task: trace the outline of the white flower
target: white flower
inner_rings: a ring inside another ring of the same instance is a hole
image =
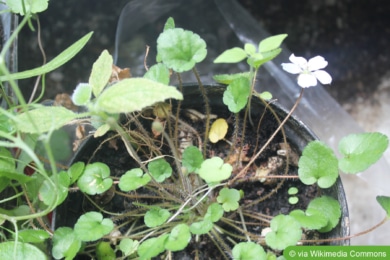
[[[332,80],[331,76],[327,72],[321,69],[327,67],[328,63],[323,57],[319,56],[312,58],[308,61],[302,57],[296,57],[293,53],[288,59],[293,63],[283,63],[281,64],[284,70],[292,74],[299,74],[298,79],[298,83],[302,88],[306,88],[317,85],[317,79],[323,84],[330,84]]]

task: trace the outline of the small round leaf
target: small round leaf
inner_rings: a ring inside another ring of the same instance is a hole
[[[172,169],[169,163],[167,162],[163,159],[158,159],[153,161],[148,164],[148,169],[150,173],[157,182],[163,182],[165,179],[170,177],[172,173]]]
[[[338,176],[338,162],[337,158],[331,149],[323,143],[319,141],[311,141],[304,149],[302,155],[299,160],[298,167],[299,165],[298,174],[300,179],[304,184],[309,185],[314,184],[316,181],[321,188],[328,188],[332,186],[335,182]]]
[[[186,168],[187,168],[188,173],[197,172],[200,168],[203,161],[204,161],[203,156],[199,149],[197,147],[193,146],[188,146],[184,151],[182,157],[182,165]]]
[[[215,143],[225,138],[228,129],[228,125],[226,120],[222,118],[217,118],[219,119],[215,120],[211,126],[208,137],[209,137],[210,142]]]
[[[161,253],[165,250],[164,246],[167,239],[169,235],[168,234],[164,234],[156,238],[151,238],[146,240],[142,243],[140,245],[137,251],[138,254],[141,260],[151,259],[152,258],[159,255]]]
[[[90,195],[100,194],[108,190],[112,185],[113,181],[110,177],[110,169],[106,164],[98,162],[86,165],[84,172],[78,180],[77,183],[81,191],[82,191]]]
[[[239,191],[235,189],[223,188],[219,193],[218,198],[217,196],[217,201],[222,204],[223,209],[227,212],[235,210],[239,207],[238,201],[239,201],[241,197]]]
[[[125,174],[121,176],[119,183],[119,187],[122,191],[127,192],[133,190],[135,190],[147,184],[151,179],[151,178],[148,174],[144,174],[142,170],[140,168],[136,168],[126,172]]]
[[[144,219],[145,225],[148,227],[156,227],[161,225],[166,222],[171,215],[169,211],[166,209],[165,209],[158,207],[154,207],[145,213]]]
[[[340,205],[338,201],[328,196],[321,196],[323,197],[316,198],[310,202],[308,206],[307,211],[316,210],[320,212],[323,216],[327,218],[327,223],[323,228],[319,229],[319,232],[328,232],[334,228],[338,223],[341,216],[341,209]]]
[[[207,54],[206,45],[205,41],[198,35],[190,31],[184,30],[180,28],[172,28],[174,29],[169,29],[160,34],[157,40],[157,46],[158,54],[163,62],[167,67],[172,69],[177,72],[181,72],[188,71],[194,68],[195,64],[200,62],[204,60]]]
[[[96,212],[89,212],[80,216],[76,223],[74,227],[74,231],[78,239],[85,241],[95,241],[108,234],[113,230],[114,224],[112,220],[107,218],[103,218],[103,214]]]
[[[61,227],[54,231],[53,240],[52,254],[55,259],[60,259],[64,258],[68,259],[72,259],[74,258],[81,247],[81,242],[77,237],[72,228],[66,227]]]
[[[265,237],[266,243],[272,248],[276,250],[283,250],[287,247],[292,245],[296,245],[296,243],[301,239],[302,233],[300,224],[296,221],[294,217],[286,215],[277,215],[272,219],[270,224],[271,232],[267,233]]]
[[[344,157],[339,160],[339,166],[342,171],[346,173],[357,173],[361,172],[365,170],[380,159],[387,148],[389,142],[387,136],[380,133],[375,132],[373,133],[368,133],[352,134],[348,136],[343,138],[339,143],[339,151]]]
[[[179,224],[172,229],[170,233],[168,238],[165,243],[165,249],[175,252],[175,251],[179,251],[184,249],[188,244],[191,238],[191,234],[188,225],[181,223],[183,224]]]
[[[266,259],[266,254],[263,248],[259,245],[253,242],[242,242],[237,244],[236,244],[232,250],[233,259],[238,260],[261,259]]]
[[[209,159],[207,159],[201,164],[201,168],[199,169],[199,173],[200,177],[206,181],[208,183],[217,183],[223,180],[225,180],[229,178],[231,174],[233,169],[231,165],[224,162],[221,158],[217,157],[213,157]]]
[[[234,113],[237,113],[247,105],[249,94],[250,96],[250,82],[248,78],[244,77],[240,77],[232,81],[231,83],[226,89],[223,95],[223,103],[228,106],[229,110]]]

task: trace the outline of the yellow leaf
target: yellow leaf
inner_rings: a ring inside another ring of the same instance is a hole
[[[213,143],[215,143],[219,141],[220,140],[224,139],[225,135],[227,134],[228,126],[228,125],[225,119],[221,118],[220,118],[213,122],[213,123],[209,132],[209,140]]]

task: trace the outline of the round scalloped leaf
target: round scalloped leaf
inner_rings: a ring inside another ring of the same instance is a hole
[[[222,217],[224,213],[224,209],[223,208],[220,204],[216,203],[212,203],[208,208],[206,213],[204,217],[204,219],[208,219],[212,221],[213,222],[217,222]]]
[[[21,0],[6,0],[6,3],[13,13],[19,13],[20,15],[24,15],[29,12],[33,14],[38,13],[44,11],[48,8],[48,1],[50,0],[36,0],[24,1],[24,5],[25,9],[23,8],[23,4]],[[23,11],[26,10],[26,13]]]
[[[126,172],[125,174],[121,176],[119,183],[119,187],[122,191],[127,192],[133,190],[135,190],[147,184],[151,179],[151,178],[148,174],[144,174],[142,170],[140,168],[136,168]]]
[[[103,218],[102,214],[98,212],[89,212],[80,216],[76,223],[74,227],[74,231],[78,239],[82,241],[95,241],[110,233],[114,229],[114,224],[112,220],[107,218]]]
[[[164,181],[165,179],[170,177],[172,173],[172,169],[169,163],[167,162],[163,159],[158,159],[153,161],[148,164],[148,169],[150,173],[156,181],[160,183]]]
[[[306,212],[305,212],[301,210],[294,210],[289,213],[289,215],[293,217],[300,223],[303,228],[308,229],[314,230],[315,229],[319,229],[327,225],[328,221],[328,220],[321,212],[316,209],[312,208],[306,210]]]
[[[327,218],[327,224],[322,228],[317,231],[322,232],[328,232],[332,230],[339,222],[339,220],[341,216],[341,207],[338,201],[328,196],[321,196],[323,197],[316,198],[310,202],[307,208],[307,211],[312,211],[313,209],[319,211],[323,216]]]
[[[109,242],[101,241],[96,245],[96,253],[97,259],[106,260],[116,259],[116,256],[114,251]]]
[[[377,132],[369,133],[352,134],[345,137],[339,142],[339,151],[344,157],[339,160],[339,166],[342,171],[346,173],[358,173],[364,171],[381,158],[384,152],[387,148],[389,142],[387,136]]]
[[[64,258],[68,259],[72,259],[74,258],[81,247],[82,243],[81,242],[77,237],[72,228],[68,227],[61,227],[54,231],[53,240],[52,254],[55,259],[60,259]]]
[[[183,96],[175,87],[166,85],[146,78],[126,78],[116,83],[103,91],[97,99],[96,102],[96,106],[103,111],[114,114],[121,113],[128,113],[141,110],[146,107],[152,105],[157,102],[161,102],[167,99],[172,98],[182,100]]]
[[[100,194],[108,190],[112,185],[113,181],[110,177],[110,168],[106,164],[98,162],[86,165],[83,173],[78,180],[77,183],[81,191],[82,191],[90,195]]]
[[[309,185],[313,184],[317,182],[321,188],[328,188],[332,186],[337,179],[338,175],[338,162],[337,158],[331,149],[323,143],[319,141],[311,141],[304,149],[302,155],[299,160],[298,167],[299,165],[298,174],[300,179],[304,184]]]
[[[377,201],[386,212],[387,216],[387,218],[389,218],[390,220],[390,197],[386,196],[377,196],[376,199]]]
[[[197,222],[192,223],[190,226],[190,230],[192,234],[196,235],[200,235],[208,233],[213,227],[213,223],[212,221],[208,219],[204,219],[204,220]]]
[[[228,106],[229,110],[234,113],[237,113],[247,105],[249,94],[250,96],[250,82],[248,78],[244,77],[240,77],[232,81],[230,85],[229,84],[223,95],[223,103]]]
[[[134,253],[137,249],[139,245],[139,243],[137,240],[133,240],[129,238],[124,238],[120,240],[119,248],[123,253],[126,256],[128,256]]]
[[[164,246],[167,239],[169,235],[168,234],[164,234],[156,238],[151,238],[146,240],[142,243],[140,244],[138,249],[137,252],[140,258],[140,260],[145,260],[150,259],[156,256],[157,256],[165,250]]]
[[[145,78],[159,82],[163,84],[168,85],[170,80],[170,74],[169,69],[163,64],[161,62],[150,67],[148,71],[144,74],[144,78]]]
[[[236,244],[232,250],[233,259],[238,260],[261,259],[266,259],[266,254],[263,248],[259,245],[253,242],[241,242],[237,244]]]
[[[18,238],[22,241],[26,243],[41,243],[43,242],[50,237],[49,233],[44,230],[38,230],[26,229],[18,232]]]
[[[177,72],[181,72],[188,71],[194,68],[195,64],[200,62],[204,60],[206,56],[207,52],[206,45],[205,41],[198,35],[190,31],[184,30],[180,28],[175,28],[166,30],[162,33],[160,35],[157,40],[157,48],[158,54],[162,61],[167,67],[172,69]]]
[[[165,209],[158,207],[153,207],[153,208],[149,210],[145,213],[144,220],[146,226],[151,228],[159,226],[166,222],[171,215],[169,211],[166,209]]]
[[[35,246],[27,243],[18,242],[12,241],[7,241],[9,242],[4,242],[0,243],[0,259],[47,259],[47,256],[40,250]]]
[[[300,240],[302,235],[302,231],[301,226],[298,221],[296,221],[294,217],[286,215],[277,215],[272,219],[270,224],[271,232],[266,234],[265,238],[267,245],[276,250],[284,250],[286,247],[294,245]]]
[[[208,135],[210,142],[215,143],[225,138],[228,129],[228,125],[226,120],[222,118],[218,118],[213,122],[209,131],[209,135]]]
[[[184,151],[182,157],[182,166],[186,168],[188,173],[197,172],[200,168],[204,160],[202,154],[198,148],[194,146],[188,146]]]
[[[217,201],[222,204],[223,209],[227,212],[235,210],[239,207],[238,201],[239,201],[241,197],[239,191],[235,189],[234,189],[225,188],[221,189],[217,198]]]
[[[231,165],[224,162],[221,158],[217,157],[213,157],[209,159],[207,159],[201,164],[201,168],[199,169],[199,173],[200,177],[206,181],[208,183],[218,183],[223,180],[225,180],[229,178],[231,174],[233,169]]]
[[[79,83],[75,89],[73,93],[71,98],[74,104],[78,106],[82,106],[87,104],[90,101],[92,93],[92,89],[90,85],[85,83]]]
[[[170,233],[168,238],[165,243],[165,249],[169,250],[173,252],[183,250],[188,244],[191,239],[191,235],[190,230],[187,224],[181,223],[183,224],[179,224],[172,229]]]

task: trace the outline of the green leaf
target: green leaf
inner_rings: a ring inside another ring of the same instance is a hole
[[[98,97],[106,85],[107,85],[112,73],[113,59],[111,55],[109,54],[107,50],[104,50],[100,55],[93,65],[90,77],[89,78],[89,83],[92,88],[92,91],[95,97]]]
[[[237,63],[247,58],[247,53],[244,49],[237,47],[236,47],[226,50],[221,54],[214,60],[214,63]]]
[[[99,126],[98,127],[94,133],[94,136],[95,138],[103,136],[108,132],[111,128],[110,124],[106,123],[104,124],[103,124]]]
[[[387,216],[387,218],[390,218],[390,197],[386,196],[377,196],[376,199],[377,201],[382,207],[386,212]]]
[[[162,60],[162,61],[167,67],[172,69],[177,72],[181,72],[188,71],[194,68],[195,64],[200,62],[204,60],[206,56],[207,52],[206,45],[205,41],[198,35],[190,31],[184,30],[180,28],[175,28],[173,29],[169,29],[160,34],[157,40],[157,48],[158,54]]]
[[[284,39],[287,37],[287,34],[278,34],[280,35],[271,36],[262,40],[259,44],[259,52],[264,53],[264,52],[268,52],[276,49],[279,48]]]
[[[73,163],[70,168],[69,168],[67,172],[70,179],[70,185],[76,182],[83,172],[85,168],[85,163],[83,162],[75,162],[77,163]]]
[[[24,0],[25,11],[24,13],[23,7],[22,0],[6,0],[7,7],[8,6],[11,10],[11,12],[22,15],[24,15],[30,12],[34,14],[45,11],[48,7],[48,1],[50,0]]]
[[[300,179],[304,184],[309,185],[313,184],[317,182],[321,188],[328,188],[332,186],[336,181],[338,176],[338,162],[337,158],[331,149],[327,145],[322,142],[318,141],[311,141],[304,149],[302,155],[299,160],[298,167],[299,165],[298,174]]]
[[[234,113],[237,113],[247,105],[249,94],[250,96],[250,81],[245,77],[240,77],[242,78],[235,79],[226,89],[223,95],[223,103],[228,106],[229,110]]]
[[[127,192],[133,190],[135,190],[147,184],[151,179],[151,178],[148,174],[144,174],[142,170],[140,168],[136,168],[126,172],[125,174],[121,176],[119,183],[119,187],[122,191]]]
[[[221,158],[217,157],[213,157],[209,159],[207,159],[201,164],[201,168],[199,169],[199,173],[200,177],[206,181],[208,183],[217,183],[230,177],[233,169],[231,165],[224,162]]]
[[[160,183],[164,181],[166,179],[170,177],[172,173],[172,169],[169,163],[164,160],[166,159],[156,159],[158,160],[151,161],[148,165],[148,169],[150,173],[156,181]]]
[[[8,241],[10,242],[4,242],[0,243],[0,259],[43,259],[41,260],[48,259],[48,258],[44,253],[35,246],[27,243],[18,242],[12,241]]]
[[[169,250],[173,252],[179,251],[184,249],[188,244],[191,239],[191,234],[188,225],[187,225],[183,223],[176,225],[171,231],[168,238],[165,243],[165,249]]]
[[[168,234],[164,234],[156,238],[151,238],[146,240],[142,243],[140,245],[137,252],[140,258],[138,259],[142,260],[145,260],[150,259],[156,256],[157,256],[165,250],[164,246],[167,239],[169,235]]]
[[[70,184],[70,179],[68,175],[65,171],[61,171],[57,176],[57,184],[55,188],[48,180],[44,181],[41,186],[39,190],[39,196],[40,200],[44,202],[44,204],[49,206],[53,204],[55,201],[55,205],[59,205],[60,204],[67,198],[68,192],[68,188]],[[54,177],[52,176],[51,178],[54,183]],[[54,196],[56,192],[58,192],[57,196],[59,197]],[[57,201],[53,200],[57,199]]]
[[[328,196],[321,196],[323,197],[316,198],[310,202],[308,206],[307,211],[310,210],[310,211],[314,209],[320,212],[323,216],[327,218],[328,222],[327,223],[323,228],[319,229],[319,232],[328,232],[334,228],[338,223],[341,216],[341,209],[340,205],[338,201]]]
[[[289,204],[290,204],[294,205],[298,203],[299,199],[298,197],[294,196],[290,197],[288,199]]]
[[[224,209],[223,208],[220,204],[216,203],[212,203],[208,208],[206,213],[204,217],[205,220],[211,220],[212,222],[216,222],[220,220],[224,213]]]
[[[118,113],[128,113],[140,110],[157,102],[161,102],[167,99],[172,98],[182,100],[183,98],[182,94],[174,87],[165,85],[145,78],[128,78],[120,81],[111,86],[101,93],[96,102],[97,107],[106,112],[115,114]]]
[[[192,173],[193,172],[197,173],[200,168],[203,161],[204,161],[203,156],[199,149],[200,148],[198,148],[194,146],[188,146],[184,151],[182,155],[182,166],[186,168],[188,173]]]
[[[246,43],[244,46],[244,49],[247,54],[250,55],[254,54],[256,51],[256,46],[250,43]]]
[[[208,137],[211,143],[216,143],[219,141],[224,139],[227,133],[228,129],[228,124],[226,120],[222,118],[218,118],[213,122],[209,131]]]
[[[170,80],[170,74],[169,69],[163,64],[161,62],[150,67],[148,71],[145,73],[144,78],[150,79],[163,84],[168,85]]]
[[[232,211],[238,209],[239,206],[238,201],[239,201],[241,196],[239,191],[235,189],[223,188],[219,193],[218,198],[217,196],[217,201],[222,204],[223,209],[227,212]]]
[[[252,66],[257,69],[263,64],[273,59],[281,53],[282,49],[280,48],[266,52],[258,53],[251,55],[248,59],[248,64]]]
[[[339,160],[339,166],[342,171],[346,173],[356,173],[361,172],[365,170],[380,159],[387,148],[389,142],[387,136],[377,132],[369,133],[352,134],[345,137],[339,142],[339,151],[344,157]]]
[[[199,235],[206,234],[211,230],[213,226],[213,222],[209,219],[204,219],[204,220],[197,222],[192,223],[190,226],[190,232],[195,235]]]
[[[144,217],[144,221],[146,226],[149,227],[156,227],[161,225],[166,222],[171,215],[169,211],[166,209],[165,209],[158,207],[153,207],[153,208],[147,211]]]
[[[7,75],[0,76],[0,81],[3,82],[3,81],[16,80],[34,77],[40,75],[45,74],[56,69],[64,64],[74,57],[86,44],[91,37],[93,33],[92,31],[77,41],[65,50],[52,60],[44,65],[40,67],[33,69],[25,71],[14,73]],[[15,0],[8,0],[13,1]]]
[[[84,83],[79,83],[75,89],[73,93],[71,98],[74,104],[78,106],[82,106],[87,104],[90,100],[91,99],[92,91],[91,85]]]
[[[61,259],[63,258],[68,259],[72,259],[76,256],[77,252],[80,250],[82,244],[74,232],[72,228],[66,227],[61,227],[54,231],[53,240],[52,254],[55,259]]]
[[[101,241],[96,245],[96,255],[98,260],[111,260],[116,259],[116,255],[109,242]]]
[[[230,84],[236,79],[244,77],[244,78],[248,78],[249,81],[251,78],[252,73],[248,72],[244,72],[242,73],[228,74],[224,74],[214,75],[213,78],[216,82],[223,84]]]
[[[265,260],[266,258],[266,254],[263,248],[259,245],[253,242],[241,242],[237,244],[236,244],[232,250],[233,259],[236,260],[247,260],[252,259]]]
[[[175,28],[175,23],[173,18],[171,17],[169,17],[166,22],[164,26],[164,31],[166,30]]]
[[[43,242],[50,237],[50,234],[47,232],[43,230],[39,230],[25,229],[27,230],[22,230],[18,232],[18,237],[20,240],[21,241],[27,243],[41,243]]]
[[[262,99],[267,100],[271,100],[273,96],[271,95],[273,94],[267,91],[265,91],[257,95]]]
[[[296,195],[298,192],[298,188],[294,187],[290,187],[288,190],[288,194],[291,195]]]
[[[39,106],[39,107],[29,111],[20,114],[15,117],[15,123],[17,128],[21,131],[27,133],[36,133],[40,134],[43,133],[60,128],[72,120],[79,117],[79,115],[69,110],[64,107],[58,106],[50,106],[52,107],[44,106]]]
[[[103,215],[98,212],[89,212],[80,216],[76,223],[74,227],[74,231],[78,239],[82,241],[95,241],[110,233],[114,229],[114,224],[112,220],[107,218],[103,219]]]
[[[300,224],[303,228],[312,230],[315,229],[320,229],[327,225],[328,224],[328,220],[326,216],[322,215],[322,212],[318,211],[318,210],[313,208],[309,208],[305,212],[301,210],[294,210],[289,213],[289,215],[295,218]]]
[[[110,177],[110,168],[106,164],[98,162],[86,165],[83,173],[78,180],[77,183],[81,191],[82,191],[90,195],[100,194],[108,190],[112,185],[113,181]]]
[[[300,224],[296,221],[294,217],[286,215],[277,215],[272,219],[270,224],[271,232],[266,234],[265,238],[267,245],[276,250],[284,250],[286,247],[294,245],[301,239],[302,233]]]
[[[128,256],[132,254],[137,251],[139,244],[140,243],[136,240],[134,240],[127,238],[123,238],[125,239],[121,239],[119,246],[119,248],[123,253],[126,256]]]

